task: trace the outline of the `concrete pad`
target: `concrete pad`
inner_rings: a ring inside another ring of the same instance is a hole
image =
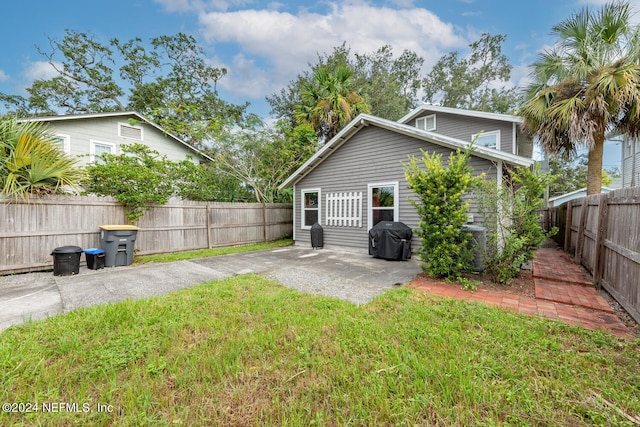
[[[417,260],[401,261],[390,261],[372,258],[366,253],[335,250],[331,249],[315,250],[305,247],[292,246],[284,248],[226,255],[178,262],[107,268],[93,271],[82,266],[78,275],[54,277],[52,272],[26,274],[11,276],[0,276],[0,331],[29,319],[39,319],[78,308],[101,304],[118,302],[128,298],[137,299],[161,295],[221,278],[249,273],[262,274],[299,291],[336,297],[358,304],[366,303],[394,286],[410,282],[421,270]]]
[[[23,323],[29,320],[38,320],[60,313],[62,309],[62,301],[55,280],[51,277],[45,278],[36,273],[37,277],[25,275],[11,276],[0,287],[0,331],[14,325]]]

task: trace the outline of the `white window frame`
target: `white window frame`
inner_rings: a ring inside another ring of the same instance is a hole
[[[435,114],[431,114],[426,116],[420,117],[415,120],[415,124],[416,128],[423,130],[429,131],[433,131],[436,130],[436,116]],[[433,126],[429,128],[428,125],[428,121],[432,118],[433,120]]]
[[[118,136],[122,138],[131,140],[140,141],[140,142],[144,141],[144,128],[141,126],[133,125],[126,123],[122,122],[118,122]],[[121,131],[123,126],[140,130],[140,139],[134,138],[128,137],[130,136],[123,135]]]
[[[474,134],[471,136],[471,140],[474,141],[476,137],[484,137],[492,135],[495,135],[496,141],[496,146],[492,147],[484,145],[476,145],[478,146],[500,150],[501,135],[501,131],[499,130],[495,130],[493,131],[481,132]]]
[[[56,134],[55,137],[60,139],[63,143],[63,150],[66,154],[70,154],[71,148],[70,139],[70,135],[64,134]]]
[[[367,227],[369,231],[373,227],[372,223],[373,223],[372,189],[380,187],[394,187],[394,196],[393,219],[395,222],[399,221],[399,181],[391,181],[389,182],[372,183],[367,185],[367,200],[368,204],[367,209]]]
[[[90,140],[90,162],[94,163],[96,158],[96,145],[109,146],[111,147],[111,154],[117,154],[117,145],[114,143],[107,142],[95,140]]]
[[[322,224],[321,219],[321,204],[322,206],[321,189],[319,188],[311,188],[307,189],[301,189],[300,193],[301,195],[301,200],[300,204],[301,208],[301,230],[307,230],[311,229],[312,224],[307,225],[305,222],[306,218],[305,214],[307,209],[305,206],[305,194],[310,193],[318,193],[318,209],[317,207],[318,214],[318,218],[317,222],[321,225]]]

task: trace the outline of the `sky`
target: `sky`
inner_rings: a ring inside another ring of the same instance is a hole
[[[53,69],[35,47],[50,51],[49,39],[62,39],[66,29],[92,34],[105,45],[112,37],[123,41],[138,37],[147,42],[154,37],[182,32],[193,36],[204,50],[210,65],[227,68],[228,74],[217,84],[221,97],[234,104],[250,103],[249,110],[268,120],[271,110],[264,97],[277,93],[317,60],[318,54],[328,53],[346,41],[352,52],[371,53],[384,45],[390,45],[397,56],[406,48],[425,58],[423,75],[427,74],[440,57],[455,50],[466,53],[469,44],[485,33],[507,35],[503,50],[513,67],[510,85],[519,86],[527,83],[528,67],[544,49],[555,42],[550,33],[551,27],[585,6],[598,7],[604,0],[432,0],[428,1],[408,0],[278,1],[236,0],[7,0],[3,4],[3,22],[0,28],[0,93],[26,95],[25,89],[36,79],[52,77]],[[620,145],[607,144],[604,167],[617,166],[620,161]],[[640,11],[640,0],[630,0],[633,7]]]

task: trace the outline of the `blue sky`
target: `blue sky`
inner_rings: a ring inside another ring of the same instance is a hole
[[[65,29],[90,33],[105,44],[113,37],[123,40],[139,37],[146,41],[153,37],[181,32],[193,35],[204,49],[211,64],[226,67],[229,72],[219,84],[221,96],[231,103],[251,102],[250,110],[267,119],[270,109],[264,98],[278,91],[316,60],[317,54],[326,52],[346,41],[353,52],[368,53],[387,43],[398,54],[409,48],[425,58],[425,75],[441,56],[454,50],[465,52],[468,44],[485,32],[508,36],[503,48],[513,66],[511,85],[520,85],[526,82],[528,66],[540,51],[554,42],[549,34],[551,27],[585,5],[598,6],[603,0],[458,0],[324,1],[190,0],[28,0],[20,1],[10,0],[3,3],[3,24],[0,28],[0,92],[23,95],[34,79],[50,77],[52,70],[34,46],[49,50],[49,38],[62,38]],[[619,163],[619,145],[607,148],[605,167]],[[640,11],[640,0],[632,0],[635,9]]]

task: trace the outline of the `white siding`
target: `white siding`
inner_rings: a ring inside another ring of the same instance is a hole
[[[80,156],[80,164],[89,164],[90,140],[100,141],[116,145],[116,153],[121,153],[120,145],[138,142],[147,145],[161,154],[166,155],[169,160],[176,161],[182,161],[189,155],[195,158],[195,153],[185,146],[174,139],[167,136],[154,127],[144,123],[140,123],[135,125],[143,128],[143,141],[136,141],[132,139],[119,136],[119,123],[123,123],[123,117],[104,117],[100,118],[91,118],[60,120],[48,122],[56,134],[62,134],[70,136],[70,154]]]

